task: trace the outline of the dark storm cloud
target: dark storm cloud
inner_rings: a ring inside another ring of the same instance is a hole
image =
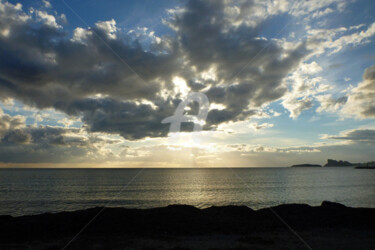
[[[151,52],[144,49],[137,40],[133,40],[116,30],[114,21],[102,22],[89,29],[76,29],[72,39],[52,17],[50,22],[41,23],[15,6],[2,2],[0,21],[0,55],[7,60],[0,60],[0,97],[13,97],[29,105],[41,108],[54,108],[70,115],[81,115],[89,130],[119,134],[128,139],[165,136],[169,125],[161,124],[161,120],[172,115],[180,100],[180,96],[169,93],[169,97],[162,97],[161,92],[165,90],[171,91],[173,76],[182,76],[193,90],[198,91],[204,89],[210,101],[224,105],[227,109],[210,111],[208,115],[207,128],[214,127],[223,122],[243,120],[254,114],[256,109],[263,105],[281,98],[287,91],[281,80],[297,66],[307,52],[303,42],[295,49],[287,50],[274,43],[258,36],[263,24],[259,22],[252,26],[241,22],[240,15],[234,18],[226,16],[225,10],[228,6],[223,1],[189,1],[182,13],[177,13],[167,21],[175,30],[175,37],[162,37],[160,43],[153,43]],[[217,75],[215,79],[201,79],[200,74],[214,68]],[[248,16],[253,12],[253,3],[250,1],[240,9]],[[26,143],[30,138],[15,135],[8,140],[18,141]],[[55,145],[62,144],[61,138],[56,137]]]

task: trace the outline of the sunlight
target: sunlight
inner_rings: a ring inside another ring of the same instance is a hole
[[[187,85],[186,81],[182,78],[177,76],[173,78],[173,82],[175,86],[174,88],[174,92],[182,94],[182,96],[187,96],[188,92],[189,94],[190,89]]]

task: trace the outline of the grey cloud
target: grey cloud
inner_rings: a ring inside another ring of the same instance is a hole
[[[1,130],[0,145],[0,162],[27,163],[36,163],[47,162],[51,163],[68,162],[76,162],[111,159],[114,160],[110,152],[102,152],[102,147],[108,144],[119,143],[119,141],[105,139],[91,135],[83,134],[81,129],[44,126],[34,127],[36,126],[26,126],[24,122],[21,126],[9,126]],[[7,115],[3,115],[0,119],[0,124],[7,124]]]
[[[364,73],[363,78],[365,80],[375,80],[375,66],[370,66],[372,67],[367,68]]]
[[[359,129],[355,130],[352,130],[345,133],[339,136],[330,136],[326,138],[333,139],[343,140],[360,141],[370,141],[375,142],[375,130],[373,129]]]
[[[0,137],[1,137],[9,130],[17,129],[24,126],[25,118],[26,117],[21,116],[17,116],[13,117],[9,115],[5,114],[2,114],[2,110],[0,108]]]
[[[334,63],[327,66],[329,67],[327,68],[331,69],[335,69],[340,68],[344,66],[344,64],[338,63]]]
[[[117,133],[128,139],[140,139],[146,137],[158,137],[165,136],[168,132],[168,127],[160,123],[160,121],[174,112],[174,107],[173,102],[162,102],[157,106],[156,110],[151,106],[147,104],[136,104],[132,102],[122,102],[107,98],[108,99],[87,99],[74,102],[67,108],[68,112],[73,111],[80,111],[83,115],[82,121],[91,126],[89,128],[91,132],[100,132]]]
[[[42,126],[37,127],[28,125],[27,127],[24,122],[19,128],[15,128],[9,125],[8,128],[2,130],[1,138],[0,142],[4,144],[28,144],[28,143],[44,145],[54,145],[61,144],[61,145],[65,144],[63,140],[63,135],[67,133],[79,133],[81,129],[70,128],[68,129],[60,127]],[[7,116],[0,117],[0,122],[2,123],[6,122],[3,118]]]
[[[362,115],[366,117],[375,117],[375,106],[368,106],[370,107],[366,107],[368,108],[362,112]]]
[[[238,27],[234,27],[225,22],[224,15],[224,4],[220,1],[191,1],[187,4],[187,8],[182,16],[176,16],[171,25],[177,28],[177,36],[181,43],[182,51],[192,65],[203,71],[208,70],[212,67],[216,69],[217,75],[221,82],[220,86],[211,87],[206,93],[211,102],[219,103],[225,105],[227,110],[212,110],[208,116],[208,124],[217,124],[221,122],[243,120],[250,116],[255,112],[246,112],[249,106],[255,108],[281,98],[287,91],[286,87],[282,85],[281,80],[295,67],[308,52],[304,43],[292,51],[286,51],[275,43],[258,38],[262,23],[255,27],[247,26],[243,24]],[[247,8],[251,8],[254,4],[249,0]],[[283,53],[287,54],[286,58],[280,59]],[[214,81],[214,85],[219,83]]]
[[[363,75],[363,81],[356,87],[352,89],[348,96],[347,102],[341,111],[342,111],[342,115],[347,116],[355,116],[362,119],[365,118],[375,118],[375,65],[366,69]]]
[[[256,123],[252,123],[251,125],[254,129],[258,130],[268,128],[270,128],[274,126],[274,124],[270,123],[261,123],[263,124]]]
[[[256,26],[249,26],[244,23],[234,27],[225,17],[225,1],[199,1],[193,0],[188,2],[183,13],[177,14],[168,21],[176,29],[175,36],[163,37],[160,45],[151,44],[152,51],[146,51],[140,43],[115,30],[114,23],[102,23],[91,28],[77,30],[75,40],[70,38],[64,29],[41,23],[9,4],[1,10],[0,30],[9,29],[9,36],[0,36],[0,54],[8,60],[0,60],[0,97],[13,97],[29,105],[41,108],[54,108],[70,115],[81,115],[89,130],[119,134],[128,139],[133,140],[148,137],[160,137],[166,135],[169,126],[160,124],[162,119],[172,115],[180,99],[179,95],[160,98],[162,90],[171,90],[173,76],[184,77],[192,90],[197,91],[207,87],[205,92],[211,101],[225,106],[226,110],[213,110],[209,112],[206,129],[210,129],[223,122],[243,120],[253,115],[256,109],[263,105],[279,99],[287,92],[281,81],[289,72],[295,68],[308,52],[304,43],[293,50],[286,50],[274,42],[265,40],[259,37],[259,32],[263,24],[260,20]],[[215,67],[216,79],[202,79],[201,73]],[[250,0],[246,7],[250,11],[254,4]],[[153,105],[139,103],[140,100],[145,100]],[[56,138],[56,144],[61,144],[61,140]],[[93,98],[97,93],[102,96]],[[80,31],[82,36],[78,37]]]
[[[347,96],[345,96],[335,99],[334,103],[343,104],[347,102]]]
[[[327,111],[327,112],[331,111],[335,111],[344,105],[345,105],[348,99],[348,97],[347,96],[343,96],[338,98],[332,98],[331,95],[321,95],[323,96],[318,96],[315,98],[319,101],[321,106],[317,109],[318,112]]]
[[[29,142],[30,142],[31,137],[30,134],[25,133],[25,131],[18,129],[20,130],[13,130],[8,132],[4,137],[2,141],[2,142],[6,143],[17,144],[25,144]]]

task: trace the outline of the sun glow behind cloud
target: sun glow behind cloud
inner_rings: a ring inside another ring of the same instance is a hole
[[[174,77],[172,83],[173,81],[174,87],[174,92],[177,94],[181,94],[181,97],[184,98],[187,96],[190,91],[190,89],[187,85],[185,80],[183,78],[179,77],[175,76],[177,77]]]

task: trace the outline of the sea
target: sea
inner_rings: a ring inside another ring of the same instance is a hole
[[[303,203],[315,206],[320,205],[322,201],[327,200],[354,207],[375,207],[375,171],[370,169],[355,169],[351,167],[336,167],[314,168],[213,168],[207,169],[199,168],[163,169],[146,168],[142,169],[0,169],[0,215],[11,215],[16,216],[76,210],[102,206],[112,207],[145,208],[161,207],[173,204],[187,204],[202,208],[213,206],[238,205],[244,205],[256,209],[288,203]]]

